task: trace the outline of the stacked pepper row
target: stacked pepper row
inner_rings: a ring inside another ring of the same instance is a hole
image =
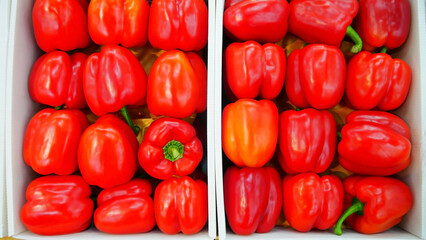
[[[29,93],[35,102],[49,106],[33,116],[26,129],[23,147],[23,159],[37,174],[48,175],[37,178],[29,184],[26,194],[27,202],[21,210],[21,221],[32,232],[45,235],[74,233],[88,228],[93,220],[95,227],[101,231],[115,234],[148,232],[156,226],[164,233],[173,234],[180,232],[191,234],[198,232],[205,226],[207,219],[207,187],[204,174],[193,174],[203,157],[203,146],[193,125],[181,119],[206,111],[207,71],[203,59],[196,52],[182,52],[199,50],[205,47],[207,40],[207,7],[203,0],[187,0],[175,1],[153,0],[150,7],[146,0],[117,1],[105,0],[93,0],[89,3],[85,0],[36,0],[33,9],[33,22],[35,38],[40,48],[46,53],[35,62],[29,80]],[[153,65],[148,76],[140,62],[129,48],[143,47],[147,42],[147,38],[152,46],[168,51],[160,55]],[[155,119],[146,131],[140,145],[137,138],[141,129],[133,123],[128,108],[138,108],[146,104]],[[148,175],[162,181],[153,189],[158,180],[135,177],[135,173]],[[87,116],[93,113],[98,117],[90,126]],[[98,48],[102,47],[88,56],[85,52]]]
[[[297,231],[306,232],[314,228],[324,230],[334,227],[336,234],[341,235],[344,221],[357,232],[370,234],[386,231],[400,222],[403,216],[411,209],[413,202],[411,191],[405,183],[391,176],[409,167],[411,148],[409,127],[400,117],[384,111],[394,110],[403,104],[407,96],[411,80],[411,70],[407,63],[399,59],[394,59],[385,51],[400,47],[406,41],[410,24],[410,6],[407,0],[386,1],[382,0],[347,0],[343,1],[323,0],[264,0],[260,1],[242,0],[227,0],[225,4],[224,25],[226,35],[235,42],[228,45],[224,53],[224,86],[230,103],[224,107],[222,118],[222,145],[224,153],[234,165],[227,168],[224,178],[225,210],[230,227],[235,233],[245,235],[270,231],[278,222],[282,222],[281,212],[289,225]],[[334,113],[344,107],[351,111],[341,129],[337,126]],[[300,49],[282,48],[283,43],[296,36],[305,43]],[[286,110],[279,113],[278,106],[282,106],[285,97],[295,110]],[[350,176],[336,172],[333,162],[336,156],[340,165]],[[354,43],[347,49],[348,42],[341,44],[346,34]],[[280,167],[273,168],[277,160]],[[378,47],[383,47],[380,52],[376,53]]]

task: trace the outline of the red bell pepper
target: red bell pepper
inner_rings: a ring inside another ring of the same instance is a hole
[[[273,167],[255,168],[250,168],[246,167],[241,169],[232,166],[227,169],[224,178],[224,195],[226,215],[231,228],[235,233],[243,235],[249,235],[255,232],[262,233],[269,232],[275,225],[281,212],[282,200],[281,180],[277,171]]]
[[[133,125],[128,115],[126,106],[143,106],[146,102],[147,77],[146,73],[136,57],[127,49],[122,47],[110,45],[102,48],[101,52],[92,54],[86,61],[85,68],[83,86],[85,96],[88,105],[94,114],[101,116],[109,112],[121,111],[127,122],[132,128],[135,133],[139,131],[138,127]]]
[[[374,48],[384,46],[390,49],[398,48],[405,42],[410,28],[411,14],[410,4],[408,0],[395,0],[391,1],[385,0],[359,0],[359,12],[355,20],[355,28],[364,42],[364,48],[371,50]]]
[[[367,234],[379,233],[387,230],[398,224],[406,213],[412,208],[413,202],[411,190],[405,183],[397,179],[386,177],[352,175],[344,179],[343,183],[345,190],[345,202],[346,210],[336,224],[335,228],[335,232],[338,236],[342,234],[341,226],[344,220],[356,231]]]
[[[297,175],[285,177],[283,181],[283,205],[285,217],[291,227],[298,231],[305,232],[309,231],[313,228],[324,230],[331,228],[339,218],[343,208],[344,196],[343,184],[339,178],[334,175],[327,175],[320,177],[314,173],[302,173]]]
[[[300,50],[299,49],[292,52],[287,59],[287,71],[285,87],[289,100],[296,106],[302,108],[312,107],[318,109],[327,109],[336,106],[340,101],[344,93],[346,70],[346,65],[343,53],[337,47],[320,44],[311,44]]]
[[[31,182],[28,187],[26,193],[27,203],[21,208],[21,219],[26,228],[32,232],[42,235],[54,235],[74,233],[82,231],[89,227],[94,209],[94,202],[90,199],[91,191],[89,185],[85,182],[81,176],[46,176],[38,178]]]
[[[408,94],[411,81],[411,70],[408,64],[400,59],[394,59],[389,55],[385,53],[380,53],[374,54],[364,51],[354,56],[349,62],[346,86],[346,94],[348,102],[353,108],[366,110],[374,108],[386,111],[398,108],[405,100]]]
[[[236,102],[228,104],[223,110],[222,121],[222,143],[223,151],[230,160],[239,167],[247,166],[250,167],[261,167],[267,163],[274,155],[278,137],[278,109],[272,101],[268,100],[262,100],[258,101],[250,99],[241,99]]]
[[[152,192],[151,184],[147,180],[139,179],[135,179],[127,183],[101,191],[97,199],[97,203],[98,207],[94,214],[94,222],[97,229],[106,233],[119,234],[140,233],[149,231],[153,229],[155,225],[154,210],[154,206],[153,201],[150,196]]]
[[[170,178],[160,183],[157,187],[154,194],[154,208],[156,223],[161,231],[167,234],[175,234],[182,232],[185,234],[193,234],[198,232],[206,225],[208,213],[207,206],[207,186],[205,182],[201,180],[194,180],[187,176],[184,176],[180,178]]]
[[[81,137],[78,149],[78,163],[80,171],[86,182],[92,185],[96,185],[102,188],[109,188],[126,183],[131,180],[137,169],[137,159],[138,141],[131,128],[114,115],[109,114],[101,117],[93,124],[87,128]]]
[[[284,84],[286,63],[286,58],[284,50],[278,45],[269,43],[262,46],[258,43],[253,41],[249,41],[244,43],[233,43],[227,47],[224,57],[225,65],[225,79],[232,95],[239,99],[244,98],[255,98],[259,96],[262,98],[271,99],[276,98],[281,91]]]
[[[23,148],[23,156],[26,163],[35,171],[40,174],[45,175],[51,174],[66,175],[72,174],[77,168],[77,151],[80,138],[83,132],[89,125],[87,118],[80,110],[56,110],[51,108],[47,108],[39,112],[30,120],[25,133]]]
[[[148,35],[150,44],[157,48],[167,50],[180,49],[184,51],[197,51],[203,49],[207,42],[208,32],[208,12],[206,4],[203,0],[179,0],[175,1],[163,0],[152,0],[149,16],[149,22]]]
[[[87,24],[87,19],[86,15],[88,6],[87,0],[36,0],[33,7],[32,18],[35,38],[38,45],[43,51],[48,52],[58,49],[65,51],[75,50],[74,49],[87,47],[89,45],[90,41]]]
[[[195,129],[192,125],[185,121],[179,119],[167,118],[162,118],[153,122],[148,129],[145,134],[138,153],[139,158],[139,162],[143,169],[150,175],[158,179],[168,179],[174,175],[179,176],[183,176],[191,174],[196,168],[202,159],[203,155],[203,147],[201,141],[197,138]]]
[[[289,6],[287,1],[279,0],[260,0],[256,1],[246,0],[226,0],[225,5],[225,10],[223,20],[223,24],[225,29],[225,33],[234,40],[243,41],[253,40],[263,43],[272,43],[280,41],[286,35],[288,27]]]
[[[289,25],[289,31],[303,40],[309,43],[322,43],[339,47],[346,33],[355,43],[350,52],[356,53],[362,50],[362,40],[350,25],[353,19],[357,14],[359,6],[357,0],[341,0],[337,1],[333,0],[292,0],[289,5],[290,6]]]
[[[88,28],[91,39],[98,45],[121,45],[126,48],[135,47],[141,47],[145,45],[147,41],[148,22],[149,14],[149,5],[147,0],[91,0],[88,9]]]
[[[65,105],[69,108],[81,109],[87,107],[87,105],[83,91],[83,75],[84,65],[87,58],[87,55],[83,53],[75,53],[70,56],[67,53],[59,51],[52,51],[54,52],[47,53],[40,57],[33,66],[29,81],[29,92],[34,101],[54,107]]]
[[[148,82],[147,104],[151,113],[155,115],[164,115],[176,118],[184,118],[196,113],[200,113],[206,110],[207,102],[207,72],[206,67],[201,57],[194,53],[185,53],[178,50],[174,50],[163,53],[154,63],[150,72]]]
[[[287,173],[292,174],[306,172],[310,172],[321,173],[327,170],[331,163],[334,157],[336,145],[336,124],[334,119],[330,112],[324,110],[320,111],[313,109],[305,109],[300,111],[289,110],[281,113],[279,119],[278,160],[283,170]]]
[[[411,148],[409,127],[402,119],[390,113],[377,111],[355,111],[348,115],[346,119],[346,125],[342,128],[341,137],[342,139],[338,145],[339,159],[340,164],[346,169],[354,173],[366,175],[376,175],[385,176],[395,174],[403,170],[409,165]]]

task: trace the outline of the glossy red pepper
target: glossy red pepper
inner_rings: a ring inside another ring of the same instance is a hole
[[[374,54],[364,51],[352,57],[348,64],[348,71],[346,83],[346,94],[348,102],[353,108],[365,110],[375,108],[386,111],[395,109],[402,105],[408,94],[411,81],[411,70],[408,64],[400,59],[394,59],[389,55],[385,53],[380,53]]]
[[[338,236],[342,234],[341,226],[344,220],[356,231],[367,234],[383,232],[391,228],[399,223],[404,215],[412,208],[413,202],[412,194],[410,188],[400,180],[388,177],[384,177],[352,175],[343,180],[345,191],[345,202],[346,210],[335,226],[335,232]]]
[[[300,111],[289,110],[281,113],[279,118],[278,159],[283,170],[287,173],[292,174],[306,172],[322,173],[329,167],[334,157],[336,145],[336,124],[334,119],[330,112],[324,110],[320,111],[313,109],[305,109]]]
[[[139,162],[143,169],[150,175],[158,179],[168,179],[174,175],[179,176],[189,175],[195,170],[202,159],[203,155],[203,147],[201,141],[197,138],[195,129],[192,125],[185,121],[179,119],[167,118],[161,118],[153,122],[148,129],[145,134],[138,153],[139,158]]]
[[[91,39],[98,45],[121,45],[126,48],[137,47],[141,47],[145,45],[147,41],[148,22],[149,14],[149,5],[147,0],[91,0],[88,9],[88,28]]]
[[[261,167],[267,163],[274,155],[278,137],[278,109],[272,101],[268,100],[262,100],[258,101],[250,99],[241,99],[236,102],[228,104],[223,110],[222,119],[222,147],[225,154],[233,163],[239,167]]]
[[[206,225],[208,213],[207,206],[207,184],[201,180],[194,180],[187,176],[184,176],[180,178],[170,178],[160,183],[157,187],[154,194],[154,207],[155,217],[157,225],[161,231],[167,234],[176,234],[180,232],[187,234],[193,234],[198,232]]]
[[[285,87],[289,100],[296,106],[302,108],[312,107],[318,109],[327,109],[336,106],[342,98],[344,93],[346,70],[346,65],[343,53],[337,47],[320,44],[311,44],[300,50],[293,51],[289,56],[287,60],[287,70]]]
[[[163,53],[154,63],[150,72],[148,82],[147,104],[151,113],[155,115],[163,115],[178,118],[184,118],[196,113],[200,113],[206,110],[207,102],[207,72],[206,67],[201,57],[196,54],[191,52],[187,53],[178,50],[174,50]]]
[[[57,50],[69,51],[74,49],[87,47],[89,45],[90,41],[87,24],[87,19],[86,15],[88,6],[87,0],[36,0],[33,7],[32,18],[35,38],[39,47],[46,52]]]
[[[403,170],[409,165],[410,161],[411,145],[410,140],[410,132],[409,128],[405,122],[397,116],[390,113],[377,111],[355,111],[348,115],[346,119],[346,125],[342,128],[341,137],[342,139],[338,145],[339,159],[340,164],[346,169],[354,173],[366,175],[375,175],[386,176],[395,174]]]
[[[410,29],[411,13],[410,4],[408,0],[395,0],[391,1],[385,0],[359,0],[359,11],[357,16],[355,19],[355,23],[356,29],[364,43],[364,47],[370,50],[374,48],[384,46],[390,49],[398,48],[404,43],[407,38]]]
[[[289,5],[290,6],[289,25],[289,31],[303,40],[309,43],[322,43],[339,47],[345,35],[349,35],[354,40],[355,44],[351,50],[354,54],[362,50],[362,42],[359,36],[350,25],[353,19],[356,15],[358,11],[359,5],[357,0],[341,0],[337,1],[333,0],[292,0]]]
[[[38,178],[31,182],[28,187],[26,193],[27,203],[21,208],[21,220],[27,229],[37,234],[44,235],[54,235],[74,233],[82,231],[90,226],[92,216],[94,208],[94,202],[90,199],[91,191],[89,185],[85,182],[81,176],[46,176]]]
[[[149,22],[148,35],[151,45],[160,49],[167,50],[180,49],[184,51],[197,51],[202,49],[207,43],[208,31],[208,12],[206,4],[203,0],[179,0],[175,1],[163,0],[152,0],[149,16]]]
[[[241,169],[232,166],[227,169],[224,178],[224,195],[226,216],[231,228],[235,233],[243,235],[248,235],[255,232],[262,233],[269,232],[275,225],[281,212],[282,200],[281,180],[277,171],[273,167],[255,168],[250,168],[246,167]]]
[[[316,229],[325,230],[331,228],[339,218],[343,208],[344,196],[343,184],[339,178],[334,175],[327,175],[320,177],[314,173],[302,173],[297,175],[285,177],[283,181],[283,205],[285,218],[293,229],[302,232],[307,232],[314,228]]]
[[[119,46],[109,45],[103,47],[100,53],[95,53],[89,56],[86,62],[85,66],[83,86],[85,96],[88,105],[94,114],[101,116],[111,112],[121,111],[127,122],[136,134],[139,130],[138,127],[133,125],[128,114],[126,106],[143,106],[146,102],[147,80],[146,73],[136,57],[127,49]]]
[[[92,185],[96,185],[102,188],[109,188],[126,183],[131,180],[137,169],[137,158],[138,142],[135,135],[132,131],[132,129],[116,116],[108,114],[101,117],[93,124],[87,128],[81,137],[78,150],[78,163],[80,171],[86,182]]]
[[[147,180],[139,179],[133,179],[131,182],[101,191],[97,199],[97,204],[98,206],[94,214],[94,222],[97,229],[106,233],[119,234],[140,233],[149,231],[153,229],[155,225],[154,210],[154,206],[153,201],[150,196],[152,192],[151,184]]]
[[[280,41],[286,35],[288,27],[289,6],[287,1],[279,0],[260,0],[256,1],[246,0],[226,0],[225,5],[225,10],[223,20],[223,24],[225,29],[225,33],[234,40],[243,41],[252,40],[263,43],[272,43]]]
[[[259,96],[262,98],[271,99],[276,98],[281,91],[284,84],[286,64],[286,58],[284,50],[278,45],[269,43],[262,46],[258,43],[253,41],[249,41],[244,43],[233,43],[226,48],[224,56],[225,66],[224,70],[225,74],[224,78],[231,92],[230,94],[239,99],[244,98],[255,98]]]
[[[28,125],[25,134],[23,148],[23,156],[26,163],[36,172],[43,175],[53,174],[62,175],[68,175],[73,173],[77,168],[77,151],[80,138],[83,132],[89,125],[87,118],[80,110],[56,110],[51,108],[47,108],[39,112],[33,116]]]
[[[75,53],[69,56],[67,53],[59,51],[52,51],[54,52],[47,53],[40,57],[33,66],[29,81],[29,92],[34,101],[54,107],[65,105],[69,108],[80,109],[87,107],[87,105],[83,91],[83,75],[84,65],[87,58],[87,55],[83,53]]]

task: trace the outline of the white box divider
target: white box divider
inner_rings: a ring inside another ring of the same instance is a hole
[[[214,69],[215,68],[214,51],[215,11],[216,7],[214,1],[209,3],[208,58],[207,62],[208,72],[207,138],[208,144],[207,150],[208,206],[209,219],[207,227],[199,233],[192,235],[179,234],[175,235],[168,235],[156,230],[142,234],[116,235],[106,234],[94,229],[89,229],[80,233],[56,236],[42,236],[29,232],[22,223],[20,219],[20,210],[26,201],[25,192],[28,185],[37,175],[25,163],[22,156],[22,146],[26,127],[30,119],[39,109],[39,105],[32,101],[28,92],[28,80],[32,66],[38,57],[42,54],[35,41],[32,26],[32,12],[33,0],[20,0],[11,2],[10,21],[10,35],[8,39],[7,74],[5,92],[6,108],[4,112],[6,127],[1,129],[5,129],[6,188],[8,235],[20,239],[74,239],[78,238],[85,239],[138,239],[142,238],[151,239],[216,239],[216,223],[215,168],[214,161],[215,151],[213,117],[216,104],[220,107],[220,103],[214,104],[217,100],[215,96],[214,87],[216,77]],[[0,5],[3,10],[3,4],[10,1],[1,1]]]
[[[410,0],[411,6],[411,28],[407,41],[393,56],[403,59],[410,65],[412,72],[412,81],[409,95],[405,103],[395,113],[404,119],[410,127],[412,144],[411,163],[407,169],[398,174],[398,178],[410,186],[414,199],[414,206],[399,225],[388,231],[379,234],[367,235],[360,234],[352,230],[345,229],[344,233],[341,237],[336,235],[331,231],[312,231],[308,233],[300,233],[289,228],[275,227],[271,232],[260,234],[255,233],[249,236],[241,236],[234,233],[226,226],[223,193],[223,175],[222,150],[216,149],[216,176],[218,223],[218,231],[219,239],[325,239],[426,239],[426,233],[426,68],[425,49],[426,45],[425,22],[425,0]],[[216,60],[217,64],[215,70],[217,79],[216,92],[216,97],[221,100],[222,82],[222,56],[224,0],[217,0],[216,17]],[[215,118],[217,122],[215,127],[219,133],[221,127],[221,111],[223,106],[216,106]],[[217,135],[216,140],[217,146],[221,146],[221,137]]]

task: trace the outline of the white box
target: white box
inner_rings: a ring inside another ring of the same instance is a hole
[[[179,234],[175,235],[167,235],[156,230],[148,233],[127,235],[110,235],[91,229],[75,234],[47,237],[34,234],[28,231],[20,220],[20,209],[26,201],[25,192],[29,183],[34,179],[35,175],[31,168],[26,165],[22,157],[22,147],[25,130],[30,119],[39,109],[38,104],[34,103],[28,94],[28,80],[32,66],[36,60],[42,53],[36,44],[33,34],[31,16],[34,0],[16,0],[11,2],[9,48],[6,85],[5,91],[6,95],[6,109],[3,115],[6,119],[6,127],[0,126],[1,130],[5,129],[5,144],[7,203],[7,211],[8,235],[16,238],[29,239],[72,239],[79,238],[84,239],[93,238],[102,239],[121,238],[136,239],[144,238],[151,239],[211,239],[216,238],[216,211],[214,153],[212,146],[214,146],[214,133],[212,118],[207,121],[207,136],[208,146],[207,155],[208,197],[208,211],[209,215],[207,227],[202,232],[192,235]],[[215,101],[213,88],[214,78],[214,43],[213,38],[215,22],[215,3],[209,4],[208,59],[207,65],[208,69],[208,102],[207,115],[211,116],[214,109]],[[0,6],[5,2],[10,3],[2,0]]]
[[[216,149],[216,175],[218,222],[218,229],[219,239],[264,239],[329,239],[333,238],[338,239],[413,239],[426,239],[426,117],[426,75],[425,48],[426,44],[425,23],[425,5],[424,0],[410,0],[412,15],[411,28],[409,36],[405,45],[393,56],[403,59],[411,66],[412,72],[412,82],[410,92],[406,102],[396,113],[404,119],[409,125],[411,129],[412,153],[412,163],[406,170],[397,175],[399,178],[409,185],[414,195],[414,205],[412,210],[406,215],[401,223],[396,227],[384,233],[371,235],[363,235],[350,230],[344,230],[344,234],[340,237],[332,233],[332,231],[312,231],[308,233],[300,233],[290,229],[281,227],[275,227],[272,232],[261,234],[255,234],[248,236],[240,236],[233,233],[230,229],[226,229],[225,215],[223,193],[223,180],[222,149]],[[221,84],[222,70],[222,40],[223,22],[224,0],[217,0],[216,19],[216,43],[217,53],[215,57],[217,62],[216,67],[216,78],[218,82],[215,89],[217,98],[221,98],[221,94],[222,88]],[[214,115],[216,120],[215,129],[221,129],[221,106],[216,106]],[[215,138],[217,146],[221,146],[221,136]]]

